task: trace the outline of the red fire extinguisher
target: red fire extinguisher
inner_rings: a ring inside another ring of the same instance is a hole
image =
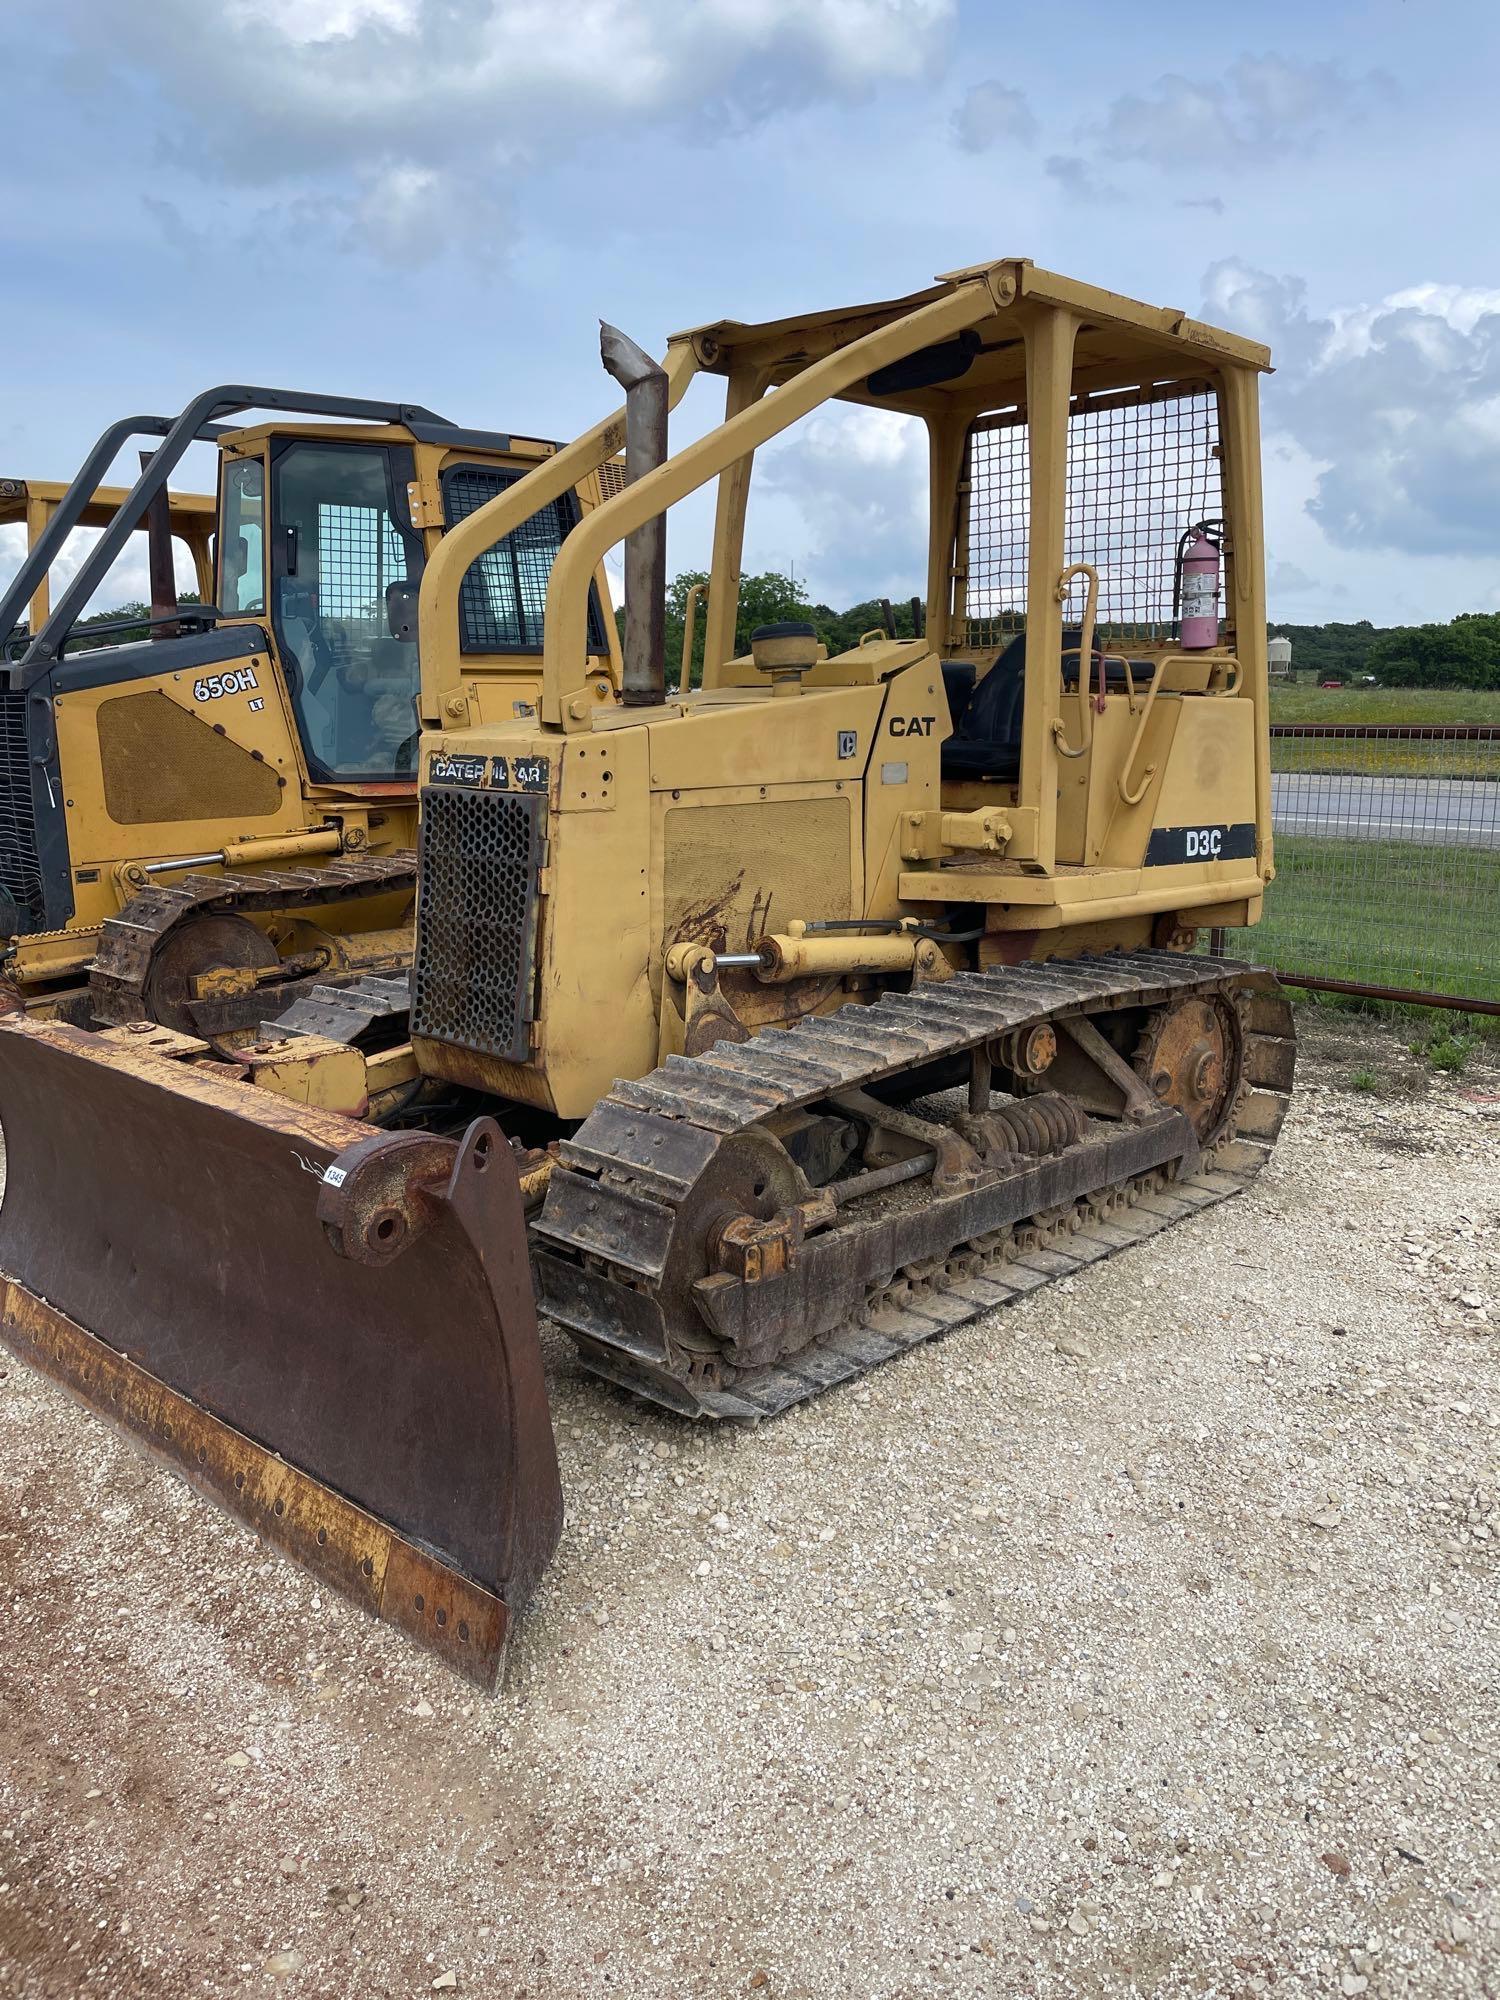
[[[1218,644],[1222,523],[1203,521],[1185,531],[1178,543],[1176,609],[1179,622],[1179,642],[1184,650],[1210,649]]]

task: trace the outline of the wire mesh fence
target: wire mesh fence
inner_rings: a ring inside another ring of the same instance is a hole
[[[1500,726],[1285,724],[1271,727],[1276,878],[1267,891],[1261,925],[1229,937],[1228,952],[1273,967],[1289,981],[1500,1012]]]

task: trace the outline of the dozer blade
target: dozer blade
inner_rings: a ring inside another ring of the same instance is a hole
[[[63,1025],[0,1020],[0,1125],[6,1148],[0,1210],[0,1337],[114,1423],[171,1460],[201,1489],[325,1581],[400,1627],[481,1685],[493,1685],[503,1660],[510,1614],[549,1562],[561,1530],[562,1496],[542,1370],[515,1157],[495,1124],[480,1118],[460,1141],[413,1134],[364,1136],[348,1121]]]

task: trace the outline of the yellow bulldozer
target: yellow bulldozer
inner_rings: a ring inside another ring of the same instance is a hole
[[[483,1683],[497,1673],[511,1612],[552,1555],[563,1509],[536,1332],[536,1304],[569,1333],[585,1368],[685,1417],[756,1423],[1240,1192],[1266,1161],[1293,1085],[1293,1017],[1271,975],[1190,949],[1204,929],[1255,922],[1272,872],[1258,398],[1263,346],[1009,258],[957,271],[909,297],[749,324],[723,320],[673,337],[662,366],[608,327],[602,349],[625,406],[447,532],[421,578],[421,823],[411,1059],[464,1109],[463,1127],[383,1131],[324,1110],[308,1078],[352,1053],[316,1036],[266,1042],[252,1088],[191,1035],[16,1020],[0,1026],[0,1109],[11,1165],[0,1217],[0,1316],[8,1340],[313,1569]],[[827,655],[807,626],[766,627],[735,650],[738,580],[755,452],[835,400],[847,421],[914,419],[929,439],[925,632]],[[590,477],[624,443],[627,483],[568,537],[550,570],[537,712],[518,716],[466,650],[465,576],[538,505]],[[667,511],[717,481],[703,686],[667,695],[662,641]],[[619,696],[593,685],[590,616],[597,564],[625,542],[626,634]],[[724,379],[725,418],[673,454],[667,415],[698,375]]]
[[[548,459],[555,447],[541,440],[461,429],[423,408],[239,386],[205,391],[176,418],[129,418],[109,427],[67,489],[0,481],[0,513],[28,521],[30,547],[0,606],[0,1007],[90,1024],[148,1020],[205,1035],[227,1051],[320,983],[345,988],[343,1030],[353,1038],[403,1002],[412,941],[419,653],[415,605],[423,567],[446,530]],[[553,497],[465,575],[464,668],[450,698],[463,705],[478,686],[510,716],[534,706],[540,691],[541,616],[548,570],[563,537],[603,495],[597,470]],[[152,594],[148,642],[99,645],[121,633],[78,619],[131,533],[147,533]],[[601,577],[592,585],[585,652],[599,700],[616,693],[620,650]],[[219,460],[218,503],[169,499],[167,480],[193,442],[212,442]],[[132,489],[99,489],[98,481],[132,435],[160,438]],[[104,533],[54,605],[48,584],[69,532],[98,525]],[[202,602],[178,605],[170,542],[188,541]],[[229,428],[222,419],[251,410],[277,413],[252,427]]]

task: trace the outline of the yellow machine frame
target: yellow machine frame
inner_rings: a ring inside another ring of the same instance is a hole
[[[187,547],[192,561],[200,601],[211,602],[214,590],[213,543],[218,512],[215,495],[174,491],[167,496],[171,534]],[[69,489],[65,482],[0,478],[0,526],[25,525],[28,550],[36,547]],[[98,530],[108,525],[129,495],[128,487],[99,486],[76,525]],[[34,633],[47,620],[51,606],[50,576],[43,576],[29,603],[29,626]]]
[[[756,325],[719,322],[674,336],[663,366],[608,326],[600,351],[627,404],[443,535],[421,580],[421,820],[410,1048],[359,1069],[340,1041],[282,1038],[234,1066],[197,1037],[0,1020],[0,1101],[16,1174],[0,1213],[0,1333],[314,1570],[487,1686],[499,1670],[509,1618],[557,1546],[562,1504],[534,1308],[572,1337],[583,1368],[681,1415],[756,1423],[1243,1191],[1270,1156],[1294,1083],[1295,1022],[1270,972],[1188,950],[1201,927],[1253,923],[1273,874],[1257,397],[1264,347],[1006,258],[965,268],[908,297]],[[878,632],[833,658],[794,620],[734,640],[753,453],[832,399],[922,420],[930,440],[925,632],[906,642]],[[460,588],[473,561],[625,450],[626,485],[587,510],[551,566],[535,713],[516,714],[507,676],[462,653]],[[665,694],[663,515],[718,480],[703,687]],[[1189,401],[1187,472],[1133,513],[1157,460],[1126,437],[1101,488],[1085,461],[1095,415],[1134,408],[1147,432]],[[615,677],[589,659],[588,594],[607,550],[625,542],[626,635]],[[725,421],[670,456],[665,416],[697,373],[725,378]],[[1187,629],[1186,551],[1205,542],[1223,591],[1223,619]],[[995,472],[977,445],[1003,429],[1012,456]]]
[[[321,864],[340,855],[384,857],[413,846],[417,819],[416,780],[329,782],[312,771],[270,624],[270,546],[265,547],[265,611],[218,617],[217,632],[246,634],[243,660],[256,689],[204,707],[193,698],[207,668],[179,666],[150,642],[111,654],[131,667],[130,676],[91,677],[51,698],[71,879],[73,914],[65,929],[34,931],[12,941],[0,978],[34,1015],[74,1005],[77,982],[96,954],[102,926],[151,885],[232,870],[245,878],[272,869]],[[412,455],[407,505],[427,563],[441,546],[445,527],[443,474],[454,465],[512,468],[530,476],[557,453],[551,442],[511,434],[501,448],[464,439],[428,442],[401,424],[280,421],[221,432],[216,441],[221,467],[254,459],[264,465],[268,493],[273,449],[290,441],[398,447]],[[290,913],[262,923],[283,955],[310,948],[332,969],[391,964],[409,951],[410,890],[343,905],[325,924]],[[460,674],[445,691],[445,714],[477,721],[535,711],[541,688],[541,660],[533,655],[459,655]],[[112,801],[102,720],[122,700],[157,695],[182,719],[124,809]],[[170,530],[191,550],[201,601],[212,605],[222,594],[213,548],[220,502],[211,496],[176,494],[170,497]],[[34,548],[69,489],[61,482],[0,481],[0,521],[24,521]],[[602,650],[588,651],[589,686],[596,702],[614,699],[620,679],[619,642],[602,564],[594,577],[601,607]],[[539,495],[538,508],[572,486],[584,517],[602,504],[607,465]],[[100,487],[79,519],[80,526],[105,527],[129,496],[125,488]],[[52,603],[46,575],[30,601],[31,632],[45,624]],[[185,790],[212,798],[212,809],[192,811],[175,796]],[[196,755],[174,740],[202,732]]]
[[[961,271],[906,299],[762,325],[721,322],[672,337],[664,364],[671,404],[699,372],[726,377],[726,420],[594,511],[560,553],[548,591],[540,724],[474,730],[474,699],[454,718],[457,581],[477,553],[517,524],[520,500],[504,494],[452,531],[426,570],[422,587],[424,758],[470,749],[552,755],[554,802],[534,1053],[526,1064],[498,1065],[417,1035],[419,1058],[439,1073],[576,1116],[658,1036],[664,1051],[680,1036],[683,995],[670,958],[681,938],[662,929],[661,816],[674,800],[721,803],[844,792],[856,774],[832,753],[840,730],[857,732],[866,782],[841,913],[849,919],[944,922],[958,907],[983,907],[979,964],[1147,941],[1185,943],[1195,927],[1254,923],[1272,867],[1257,381],[1270,359],[1260,344],[1009,259]],[[753,452],[832,397],[920,418],[929,430],[931,493],[926,639],[870,643],[808,669],[783,703],[753,660],[733,654],[739,572]],[[1126,388],[1190,385],[1214,395],[1226,535],[1226,607],[1219,645],[1190,653],[1165,634],[1128,645],[1151,674],[1115,687],[1102,670],[1065,694],[1059,660],[1070,591],[1091,629],[1096,586],[1065,550],[1069,416]],[[1029,498],[1024,715],[1019,772],[1011,782],[944,779],[939,762],[949,726],[938,662],[994,658],[993,615],[969,616],[964,445],[975,420],[1000,408],[1028,419]],[[587,586],[606,550],[715,477],[718,495],[703,688],[642,709],[599,703],[582,670]],[[957,380],[878,396],[868,379],[907,357],[976,334],[974,359]],[[622,449],[625,423],[617,413],[562,450],[536,477],[556,491]],[[779,937],[783,981],[854,959],[852,947]],[[1146,863],[1152,832],[1202,829],[1202,857]],[[754,1026],[806,1011],[806,989],[755,999]],[[590,995],[620,1011],[607,1041],[584,1021]],[[1228,821],[1254,851],[1220,858],[1210,830]],[[649,851],[651,874],[639,917],[630,913],[629,884]],[[613,784],[589,790],[590,759],[603,754]],[[831,912],[778,903],[781,916],[802,922]],[[640,953],[640,980],[623,980],[619,959]],[[631,825],[602,826],[594,812],[628,815]],[[745,706],[761,705],[761,721],[747,734]],[[872,728],[882,741],[863,762]]]

